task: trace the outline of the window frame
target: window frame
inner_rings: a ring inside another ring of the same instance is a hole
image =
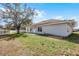
[[[42,27],[38,27],[38,32],[42,32]]]

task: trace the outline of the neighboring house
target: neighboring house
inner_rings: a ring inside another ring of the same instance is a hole
[[[73,31],[74,24],[73,20],[59,20],[51,19],[49,20],[43,21],[32,25],[27,27],[26,26],[26,31],[29,32],[41,34],[48,34],[52,35],[61,36],[65,37],[71,34]]]
[[[0,27],[0,35],[8,34],[9,33],[8,30],[4,29],[6,28]]]

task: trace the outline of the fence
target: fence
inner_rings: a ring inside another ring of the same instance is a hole
[[[10,34],[15,33],[17,33],[17,30],[10,30]],[[26,32],[26,30],[20,30],[20,32]]]
[[[0,30],[0,35],[10,34],[9,33],[9,31],[7,30]]]
[[[0,30],[0,35],[11,34],[18,32],[15,30]],[[20,30],[20,32],[26,32],[26,30]]]

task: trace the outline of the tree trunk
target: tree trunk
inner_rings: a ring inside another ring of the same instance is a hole
[[[20,26],[17,26],[17,34],[20,34]]]

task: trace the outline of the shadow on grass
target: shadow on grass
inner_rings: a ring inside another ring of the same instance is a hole
[[[36,35],[44,36],[49,37],[57,39],[64,40],[71,42],[78,44],[79,44],[79,33],[72,33],[71,35],[67,37],[63,37],[51,35],[41,34],[43,35],[39,34]]]
[[[23,34],[25,33],[20,33],[22,34],[10,34],[4,35],[0,35],[0,39],[3,40],[8,40],[6,41],[10,40],[14,40],[16,38],[21,37],[19,36],[26,37],[28,36]]]
[[[72,33],[71,35],[63,39],[74,43],[75,43],[79,44],[79,33]]]

